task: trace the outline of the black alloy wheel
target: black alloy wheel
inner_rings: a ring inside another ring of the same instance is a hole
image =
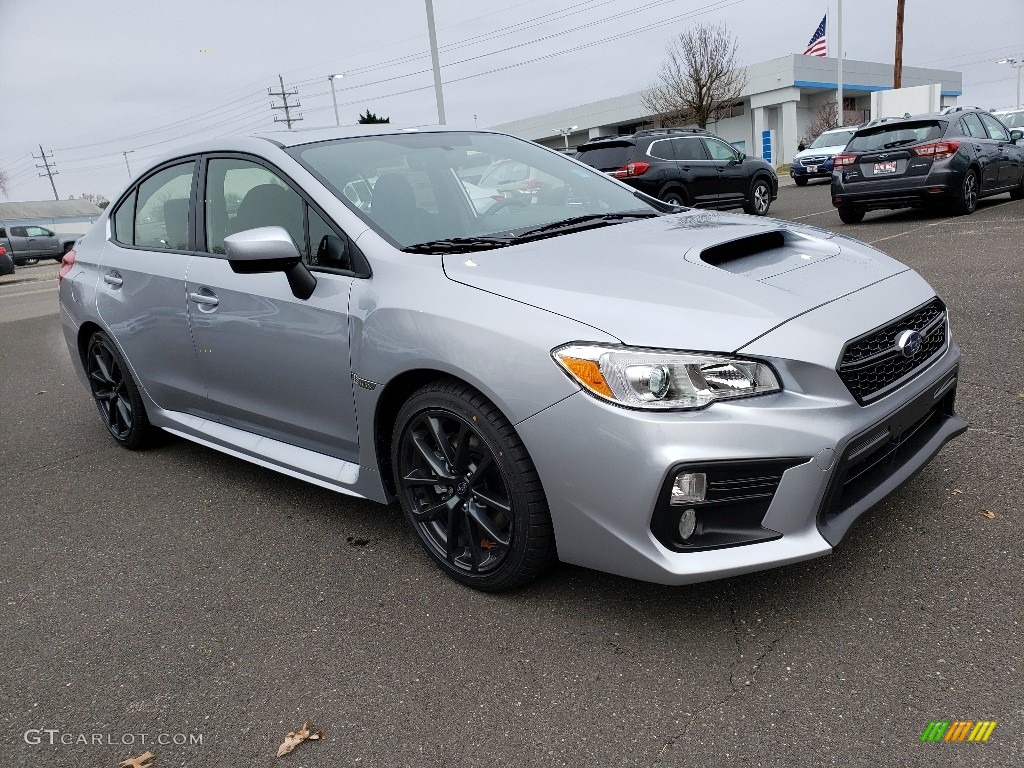
[[[134,449],[142,447],[148,440],[151,430],[141,397],[126,364],[111,340],[100,331],[91,336],[86,356],[86,371],[92,395],[104,424],[115,440],[125,448]]]
[[[977,173],[973,168],[969,168],[966,172],[955,199],[952,205],[953,211],[956,215],[970,215],[976,210],[979,196],[978,179]]]
[[[499,591],[519,586],[539,574],[554,558],[554,541],[547,507],[535,468],[511,425],[491,403],[469,386],[453,380],[434,382],[415,393],[401,410],[396,425],[392,449],[396,488],[407,519],[429,554],[451,576],[466,585],[486,591]]]
[[[745,212],[751,215],[763,216],[767,214],[771,204],[771,189],[767,181],[763,179],[756,179],[751,188],[748,203],[744,206]]]

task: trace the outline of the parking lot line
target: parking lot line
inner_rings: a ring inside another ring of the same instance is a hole
[[[51,286],[44,289],[29,291],[23,291],[16,293],[0,293],[0,298],[10,298],[22,296],[32,295],[49,292],[57,286]]]
[[[834,208],[828,210],[804,215],[800,216],[793,217],[789,220],[799,220],[829,213],[835,210]]]

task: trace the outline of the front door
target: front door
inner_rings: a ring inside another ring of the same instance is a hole
[[[282,226],[290,233],[306,263],[310,263],[308,228],[318,242],[321,218],[283,177],[264,164],[237,157],[209,158],[206,168],[204,245],[189,267],[186,294],[197,353],[208,389],[207,417],[232,427],[353,462],[359,461],[350,364],[348,302],[353,276],[317,270],[317,285],[310,299],[295,298],[283,273],[235,274],[224,255],[224,237],[240,231],[265,226]]]
[[[745,199],[749,191],[750,185],[749,173],[742,160],[739,152],[734,148],[722,140],[715,137],[706,137],[704,141],[711,156],[714,160],[718,169],[719,181],[719,204],[723,206],[730,206],[741,204]]]

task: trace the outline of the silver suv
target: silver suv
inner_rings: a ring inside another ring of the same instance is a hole
[[[913,475],[966,426],[953,410],[960,354],[950,335],[944,305],[918,274],[868,246],[826,231],[755,217],[689,210],[661,203],[575,160],[525,141],[497,133],[365,126],[214,140],[177,151],[142,173],[63,260],[59,293],[64,332],[72,359],[112,438],[128,449],[142,448],[157,429],[345,494],[401,506],[413,532],[440,568],[462,583],[484,590],[510,589],[538,575],[554,558],[657,583],[681,584],[791,563],[830,552],[858,517]],[[477,206],[462,177],[497,160],[520,163],[545,184],[528,204]]]

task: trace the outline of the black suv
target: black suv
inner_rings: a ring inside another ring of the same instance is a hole
[[[844,223],[858,223],[868,210],[940,205],[957,214],[972,214],[980,197],[1007,192],[1015,199],[1024,198],[1024,149],[1018,143],[1024,136],[1020,130],[1010,130],[989,112],[969,107],[950,107],[938,113],[874,120],[857,130],[842,154],[835,156],[832,180],[832,201]]]
[[[578,147],[577,159],[647,194],[669,203],[698,207],[725,208],[743,207],[748,214],[765,215],[778,192],[778,178],[773,167],[762,159],[749,157],[710,132],[698,129],[661,129],[641,131],[627,136],[611,136],[595,138]]]

